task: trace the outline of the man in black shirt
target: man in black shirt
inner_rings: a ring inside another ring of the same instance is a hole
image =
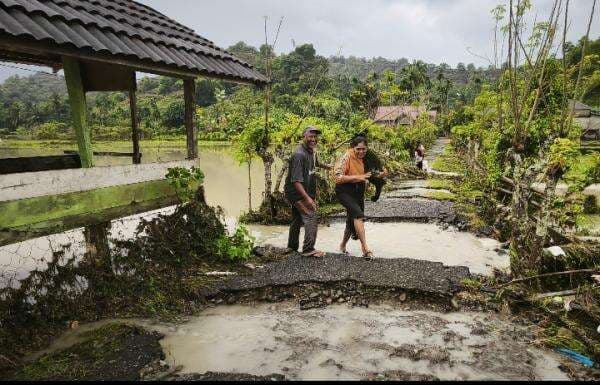
[[[328,165],[320,164],[316,158],[315,150],[320,132],[316,127],[310,126],[304,130],[302,143],[297,147],[290,158],[285,186],[285,194],[292,207],[292,221],[290,225],[288,244],[289,249],[297,251],[299,246],[299,237],[300,227],[304,224],[305,232],[302,253],[305,256],[323,257],[325,253],[315,249],[318,224],[316,200],[317,182],[315,172],[315,167],[332,168]]]

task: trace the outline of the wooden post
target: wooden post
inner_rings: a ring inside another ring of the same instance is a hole
[[[186,131],[188,159],[196,159],[198,155],[197,130],[195,126],[195,79],[191,78],[186,78],[184,81],[184,93],[185,107],[184,118]]]
[[[87,108],[85,92],[83,85],[79,61],[72,58],[63,56],[62,58],[65,77],[68,91],[73,123],[76,135],[81,162],[81,167],[86,168],[94,167],[93,154],[91,146],[91,135],[90,128],[87,121]]]
[[[141,164],[141,156],[139,147],[139,143],[140,135],[138,125],[139,124],[138,119],[136,97],[136,77],[135,70],[132,74],[133,78],[133,82],[132,87],[129,92],[130,108],[132,131],[133,153],[133,164]]]

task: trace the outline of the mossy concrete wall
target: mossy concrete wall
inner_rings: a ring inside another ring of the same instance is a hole
[[[125,216],[169,206],[177,203],[178,199],[174,190],[164,178],[168,168],[177,166],[186,167],[192,165],[193,161],[174,162],[137,165],[106,167],[8,175],[12,180],[0,180],[0,245],[7,244],[74,228],[108,221]],[[21,199],[5,199],[19,195]]]

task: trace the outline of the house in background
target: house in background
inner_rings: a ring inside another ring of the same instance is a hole
[[[415,122],[420,114],[427,113],[430,121],[434,122],[437,116],[437,112],[433,110],[426,110],[426,108],[421,106],[415,106],[406,105],[402,106],[379,106],[375,115],[374,122],[382,124],[389,127],[395,127],[399,125],[407,126],[406,125],[412,126]]]
[[[582,134],[581,138],[584,140],[600,140],[600,116],[599,116],[593,112],[591,107],[578,101],[570,100],[570,108],[572,108],[574,120],[582,127]]]

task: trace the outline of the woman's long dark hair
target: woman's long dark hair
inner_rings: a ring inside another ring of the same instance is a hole
[[[358,144],[363,143],[367,146],[368,145],[368,141],[366,137],[362,135],[357,135],[352,139],[350,143],[350,147],[353,148],[357,146]]]

